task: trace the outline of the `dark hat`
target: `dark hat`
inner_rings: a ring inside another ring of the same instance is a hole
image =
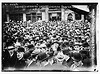
[[[73,53],[72,57],[77,61],[80,61],[82,58],[81,54],[79,53]]]
[[[70,52],[71,51],[67,49],[63,49],[65,50],[62,50],[63,54],[68,55]]]
[[[81,45],[84,47],[88,47],[90,45],[86,42],[85,42]]]
[[[34,47],[32,44],[30,45],[26,46],[30,49]]]
[[[69,46],[69,43],[67,42],[65,42],[61,44],[61,47],[64,47]]]
[[[51,43],[47,43],[46,45],[49,49],[51,47]]]
[[[28,42],[29,42],[29,39],[26,39],[23,41]]]
[[[18,52],[24,52],[25,50],[23,47],[19,47],[18,50]]]
[[[64,42],[65,45],[69,45],[69,42]]]

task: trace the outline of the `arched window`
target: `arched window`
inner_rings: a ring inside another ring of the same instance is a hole
[[[73,17],[72,13],[69,13],[68,16],[67,20],[69,21],[73,21]]]

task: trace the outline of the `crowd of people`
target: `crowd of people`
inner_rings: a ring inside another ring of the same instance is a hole
[[[49,21],[47,22],[43,21],[41,22],[30,23],[28,22],[15,22],[3,23],[3,52],[2,50],[3,59],[2,63],[4,68],[12,67],[17,69],[24,68],[31,66],[32,64],[36,64],[40,66],[42,65],[45,66],[49,64],[52,65],[59,62],[64,66],[68,67],[69,68],[74,68],[74,69],[78,67],[90,67],[92,63],[91,58],[91,30],[90,25],[92,24],[87,21],[83,22],[84,21],[70,21],[72,22],[64,21]]]

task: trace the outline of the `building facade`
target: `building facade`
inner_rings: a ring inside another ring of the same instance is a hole
[[[35,4],[37,3],[33,4],[25,4],[11,3],[13,4],[9,3],[11,4],[7,3],[4,3],[3,6],[3,21],[5,21],[9,22],[10,20],[17,21],[28,21],[35,22],[39,20],[46,21],[57,21],[55,20],[66,21],[68,19],[68,15],[71,14],[72,14],[73,21],[74,20],[80,20],[85,21],[83,20],[87,18],[86,17],[89,13],[89,11],[83,10],[73,6],[72,4],[68,5],[70,4],[62,4],[64,3],[60,4],[53,4],[55,3],[47,4]],[[85,6],[85,9],[88,9],[88,5],[84,5],[83,4],[83,8]]]

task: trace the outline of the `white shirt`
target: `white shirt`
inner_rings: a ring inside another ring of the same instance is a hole
[[[59,61],[63,61],[65,58],[66,62],[69,58],[69,56],[63,54],[62,50],[61,52],[58,52],[57,56],[54,57]]]
[[[58,44],[56,43],[55,43],[50,47],[54,50],[52,51],[57,51]]]

